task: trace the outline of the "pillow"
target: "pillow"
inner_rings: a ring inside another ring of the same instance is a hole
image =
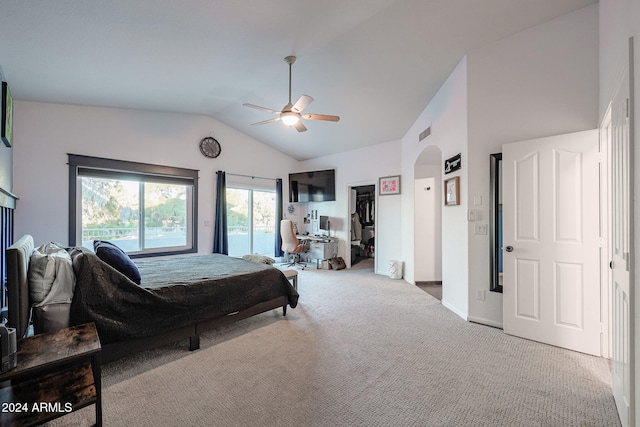
[[[256,263],[272,265],[275,261],[275,260],[269,257],[261,255],[255,254],[247,254],[249,255],[244,255],[242,258]]]
[[[30,302],[36,304],[41,302],[50,292],[55,276],[55,261],[50,259],[48,255],[40,250],[42,248],[35,248],[30,258],[28,273],[29,288]]]
[[[34,249],[30,259],[28,275],[30,298],[31,303],[37,305],[41,305],[53,303],[58,303],[71,302],[75,285],[75,277],[69,253],[64,249],[53,243],[49,243]]]
[[[54,303],[41,306],[34,306],[32,312],[32,319],[35,334],[48,333],[57,331],[70,326],[70,311],[71,303]]]
[[[117,246],[110,242],[106,241],[94,240],[94,249],[97,256],[103,261],[127,277],[138,285],[141,283],[141,276],[138,268],[124,251]]]

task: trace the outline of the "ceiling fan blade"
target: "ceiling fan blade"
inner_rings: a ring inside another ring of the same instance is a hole
[[[280,111],[274,110],[269,108],[263,107],[248,103],[244,103],[243,106],[260,110],[278,114],[280,113]]]
[[[294,126],[297,130],[299,132],[303,132],[307,130],[307,129],[302,122],[303,121],[298,121]]]
[[[304,114],[303,113],[302,118],[310,120],[318,120],[331,121],[336,122],[340,120],[339,116],[330,115],[316,114]]]
[[[274,118],[267,120],[251,124],[254,125],[262,125],[278,121],[280,120],[280,117],[275,117],[277,118]]]
[[[303,111],[310,103],[314,101],[315,100],[311,97],[307,95],[302,95],[296,102],[292,107],[291,110],[298,113]]]

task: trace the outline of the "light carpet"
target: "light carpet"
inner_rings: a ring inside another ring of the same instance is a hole
[[[611,371],[607,360],[505,335],[501,330],[464,321],[441,305],[436,299],[402,280],[394,280],[365,269],[337,270],[309,270],[299,271],[300,304],[283,318],[281,310],[275,310],[202,335],[200,351],[189,352],[185,341],[103,366],[104,425],[109,426],[602,426],[620,425],[611,392]],[[49,425],[91,425],[93,406],[55,421]]]

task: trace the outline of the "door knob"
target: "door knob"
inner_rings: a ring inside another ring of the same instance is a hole
[[[514,250],[513,246],[506,246],[505,250],[508,252],[512,252]]]

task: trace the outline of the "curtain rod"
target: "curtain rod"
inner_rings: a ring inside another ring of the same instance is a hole
[[[278,178],[273,178],[263,177],[248,175],[240,174],[225,172],[228,175],[238,176],[243,177],[247,177],[253,179],[257,179],[272,180],[276,181],[277,179]]]

